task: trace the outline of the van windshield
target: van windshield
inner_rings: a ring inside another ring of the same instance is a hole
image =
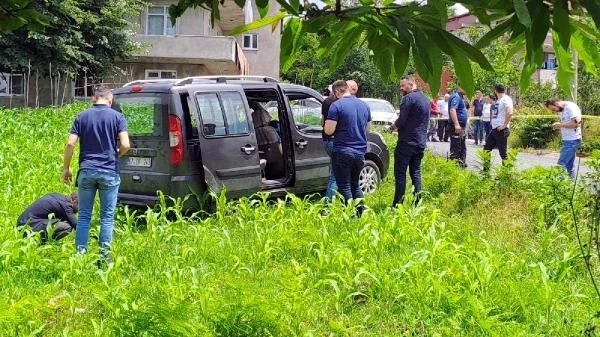
[[[129,94],[119,94],[114,96],[113,109],[123,113],[128,123],[128,134],[136,136],[161,136],[162,132],[162,122],[164,117],[168,111],[168,106],[164,98],[164,94],[156,93],[133,93]]]

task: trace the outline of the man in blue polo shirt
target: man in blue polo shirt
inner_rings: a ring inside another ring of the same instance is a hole
[[[364,156],[367,150],[367,132],[371,118],[370,110],[367,104],[354,96],[348,91],[347,82],[339,80],[332,85],[333,93],[338,99],[330,106],[323,132],[327,135],[334,135],[332,166],[339,192],[346,202],[352,199],[362,199],[363,193],[359,186],[359,176],[364,164]],[[364,210],[364,206],[360,203],[357,210],[359,217]]]
[[[95,90],[93,107],[78,114],[71,128],[65,149],[62,177],[65,183],[70,183],[72,178],[70,164],[76,143],[80,142],[79,167],[76,182],[78,187],[79,205],[79,217],[77,221],[75,244],[78,253],[87,253],[90,225],[96,191],[100,195],[100,252],[105,261],[109,260],[109,252],[113,234],[114,214],[120,182],[118,162],[118,157],[124,155],[130,147],[126,121],[124,116],[111,108],[113,96],[109,88],[101,87]]]
[[[415,204],[419,202],[421,189],[421,161],[423,157],[427,139],[427,131],[430,115],[430,101],[417,87],[414,76],[409,75],[402,78],[400,88],[404,96],[400,108],[400,114],[396,121],[390,128],[392,130],[398,129],[398,140],[395,152],[394,161],[395,193],[392,206],[394,207],[399,203],[403,203],[406,187],[406,171],[408,167],[414,189],[415,199]]]
[[[449,132],[451,136],[450,143],[450,159],[456,160],[460,167],[466,167],[466,156],[467,152],[466,145],[466,133],[465,131],[468,118],[468,113],[464,99],[464,92],[459,86],[454,93],[450,97],[448,104],[449,115],[448,126]]]

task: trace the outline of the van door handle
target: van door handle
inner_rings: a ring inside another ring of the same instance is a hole
[[[245,144],[240,150],[248,155],[252,154],[255,150],[256,152],[256,147],[255,147],[250,144]]]
[[[308,142],[303,139],[301,139],[295,142],[295,144],[301,149],[302,149],[308,145]]]

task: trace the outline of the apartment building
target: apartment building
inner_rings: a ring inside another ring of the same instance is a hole
[[[221,20],[211,25],[209,11],[198,8],[188,10],[172,25],[168,12],[169,5],[174,4],[174,0],[161,1],[151,0],[138,16],[134,18],[137,29],[131,38],[141,43],[142,47],[132,58],[118,64],[124,73],[100,79],[92,77],[87,74],[79,74],[76,79],[66,78],[52,78],[28,79],[25,74],[0,73],[0,106],[14,107],[27,105],[32,106],[56,105],[69,102],[78,97],[91,97],[93,87],[100,82],[113,87],[119,86],[127,82],[140,79],[181,78],[190,76],[213,75],[261,75],[279,78],[281,29],[281,24],[273,31],[271,25],[233,37],[227,35],[233,28],[259,18],[254,0],[247,0],[247,6],[241,9],[231,0],[226,0],[221,7]],[[281,7],[274,1],[270,1],[270,15],[278,13]]]
[[[191,76],[229,74],[262,75],[278,78],[281,31],[281,26],[274,30],[269,26],[235,37],[227,36],[233,28],[258,18],[254,0],[248,0],[246,7],[240,8],[231,0],[226,0],[221,7],[221,20],[210,26],[210,12],[199,8],[189,10],[172,25],[168,12],[168,6],[174,2],[152,0],[138,18],[138,30],[133,38],[145,47],[132,58],[121,64],[121,68],[125,70],[127,79],[181,78]],[[270,1],[270,14],[276,13],[280,10],[276,2]]]

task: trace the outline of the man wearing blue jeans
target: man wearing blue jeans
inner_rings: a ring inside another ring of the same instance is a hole
[[[79,168],[76,183],[78,187],[79,203],[79,216],[77,222],[75,241],[77,253],[87,253],[90,226],[95,196],[98,190],[100,201],[100,252],[105,261],[109,261],[109,252],[113,234],[114,214],[120,182],[118,162],[118,157],[124,155],[130,147],[125,116],[111,108],[113,96],[109,88],[101,87],[94,92],[94,103],[92,107],[79,113],[72,125],[65,149],[62,177],[65,183],[70,183],[72,179],[70,164],[76,143],[80,141]]]
[[[547,108],[560,115],[560,122],[556,122],[552,124],[552,128],[561,130],[562,141],[560,154],[558,164],[563,167],[572,178],[576,178],[573,170],[576,153],[581,145],[582,136],[581,131],[581,109],[573,102],[565,101],[561,101],[556,98],[550,98],[545,103]]]
[[[427,127],[429,122],[430,112],[429,100],[417,87],[414,76],[409,75],[402,78],[400,88],[404,96],[401,103],[399,116],[395,122],[390,128],[390,130],[398,129],[398,140],[395,152],[394,161],[395,193],[392,205],[394,208],[399,203],[403,203],[406,187],[406,172],[408,168],[414,189],[415,199],[415,204],[419,203],[421,188],[421,161],[423,157],[427,139]]]
[[[333,169],[339,192],[347,203],[351,199],[359,200],[364,196],[359,185],[359,176],[364,164],[364,158],[367,148],[367,132],[371,118],[370,110],[367,104],[349,93],[347,82],[339,80],[334,83],[332,87],[333,94],[339,99],[330,106],[324,128],[325,135],[334,135],[332,162]],[[365,208],[361,201],[356,211],[358,216],[362,215]]]
[[[330,175],[325,196],[325,204],[329,203],[333,197],[336,190],[337,190],[337,186],[335,178],[333,171],[332,165],[330,163]],[[330,90],[330,94],[324,101],[322,105],[321,111],[322,115],[322,125],[324,126],[331,104],[337,100],[336,96]],[[323,132],[322,134],[323,140],[323,144],[326,152],[331,160],[333,153],[333,136],[328,135]]]

